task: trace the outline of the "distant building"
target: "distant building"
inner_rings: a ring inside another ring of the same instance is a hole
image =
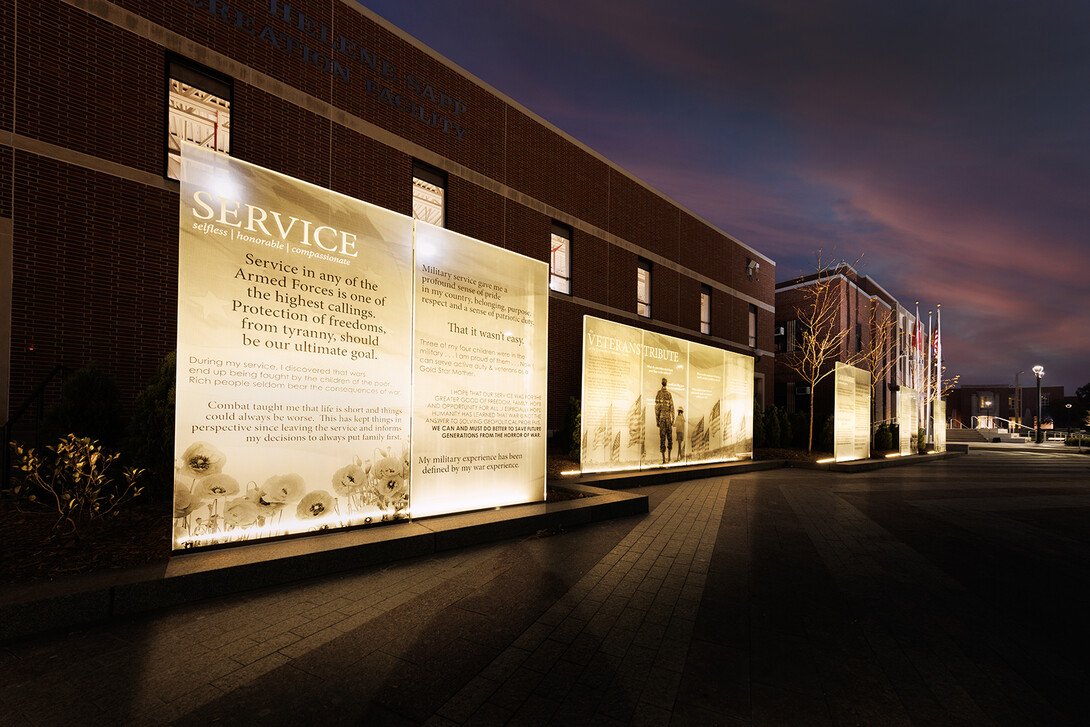
[[[838,309],[833,335],[842,335],[838,353],[827,365],[831,368],[835,362],[849,363],[873,346],[882,353],[873,363],[880,376],[874,387],[872,406],[872,423],[889,422],[896,417],[896,390],[901,385],[910,385],[912,377],[909,353],[914,335],[914,315],[873,279],[858,273],[851,265],[841,263],[820,275],[814,273],[777,283],[774,337],[776,355],[774,402],[789,412],[808,411],[810,395],[815,395],[815,410],[825,414],[833,412],[833,388],[831,375],[818,384],[818,392],[811,392],[808,384],[789,368],[784,359],[799,347],[803,334],[801,314],[806,305],[807,291],[820,284],[831,284]],[[870,366],[858,363],[858,367],[871,370]],[[883,339],[890,343],[879,345]]]
[[[1031,373],[1028,378],[1033,385],[1014,387],[1014,383],[1006,384],[960,385],[953,390],[947,400],[947,416],[952,425],[967,428],[1009,428],[1012,424],[1035,428],[1038,409],[1036,402],[1036,384]],[[1063,386],[1041,386],[1041,406],[1043,427],[1052,428],[1054,420],[1062,420],[1061,425],[1067,421],[1062,410],[1069,399],[1065,399]]]

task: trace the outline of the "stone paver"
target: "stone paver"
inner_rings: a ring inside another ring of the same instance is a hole
[[[489,666],[514,661],[530,646],[534,648],[515,673],[508,675],[495,691],[476,690],[478,705],[467,721],[504,709],[516,723],[554,720],[559,710],[570,712],[569,699],[574,693],[583,707],[578,719],[590,723],[603,717],[627,723],[668,723],[679,685],[699,600],[728,488],[726,477],[682,484],[559,600],[560,609],[550,609]],[[445,717],[468,709],[464,690],[440,710]],[[531,712],[519,711],[532,701]]]
[[[0,646],[0,725],[245,724],[512,725],[1082,725],[1090,703],[1086,616],[1090,603],[1090,457],[1057,453],[1020,454],[1009,450],[853,475],[797,470],[766,471],[646,488],[654,507],[649,515],[404,562],[179,608],[131,620]]]

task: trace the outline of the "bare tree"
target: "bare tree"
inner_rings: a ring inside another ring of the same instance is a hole
[[[845,344],[850,330],[841,321],[841,287],[838,272],[843,268],[852,267],[844,263],[833,265],[823,259],[819,250],[816,256],[816,277],[797,289],[802,300],[797,308],[796,347],[783,356],[784,364],[810,386],[808,453],[812,450],[815,407],[814,397],[817,384],[834,372],[833,362],[839,361],[852,365],[859,363],[859,354],[849,352]]]
[[[960,374],[956,374],[951,378],[946,378],[947,368],[944,364],[941,373],[941,386],[936,385],[936,376],[933,370],[929,371],[929,376],[931,384],[930,391],[930,397],[926,399],[926,403],[930,403],[947,398],[956,386],[960,378]]]
[[[870,337],[863,342],[858,366],[870,373],[870,388],[872,407],[872,422],[877,408],[876,388],[884,381],[897,362],[894,322],[894,317],[892,309],[880,306],[875,303],[870,306],[869,317]]]

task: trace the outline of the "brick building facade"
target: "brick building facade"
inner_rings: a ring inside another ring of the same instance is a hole
[[[835,310],[831,335],[841,337],[835,355],[829,359],[827,366],[830,371],[834,362],[851,363],[860,368],[877,371],[880,375],[873,388],[872,422],[876,424],[896,418],[896,387],[909,379],[905,364],[911,340],[913,316],[890,294],[870,277],[861,275],[848,264],[840,264],[820,275],[816,273],[777,283],[774,337],[776,354],[774,403],[790,412],[809,410],[810,386],[784,362],[798,346],[802,335],[800,319],[809,303],[815,285],[827,285]],[[833,413],[833,378],[829,376],[819,382],[815,395],[815,411],[825,414]],[[873,362],[855,360],[865,356],[868,350],[873,352]]]
[[[0,316],[0,410],[6,418],[59,363],[75,368],[95,359],[118,382],[129,405],[164,355],[175,348],[179,185],[167,173],[170,89],[198,89],[229,107],[230,126],[222,130],[232,156],[407,215],[413,213],[415,176],[434,175],[441,187],[445,227],[543,261],[550,261],[551,232],[568,233],[568,292],[550,292],[548,427],[562,427],[569,396],[579,396],[582,316],[591,314],[755,356],[758,397],[773,374],[774,262],[683,208],[350,0],[43,0],[33,3],[0,3],[0,30],[6,52],[0,62],[0,293],[6,315]],[[641,268],[650,278],[650,316],[638,314],[637,281]]]

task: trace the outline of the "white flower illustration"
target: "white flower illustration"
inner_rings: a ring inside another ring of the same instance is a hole
[[[206,442],[196,442],[188,447],[182,455],[179,468],[183,473],[195,478],[221,473],[227,460],[225,455],[214,446]]]
[[[226,474],[216,474],[200,478],[195,482],[193,492],[210,497],[231,496],[236,495],[239,491],[240,487],[238,481]]]
[[[338,470],[332,477],[332,484],[335,492],[342,497],[357,493],[367,485],[368,479],[366,474],[362,468],[358,465],[350,464]]]
[[[317,519],[327,516],[333,512],[333,498],[331,494],[324,490],[320,490],[309,493],[301,499],[297,508],[297,517],[301,520]]]

